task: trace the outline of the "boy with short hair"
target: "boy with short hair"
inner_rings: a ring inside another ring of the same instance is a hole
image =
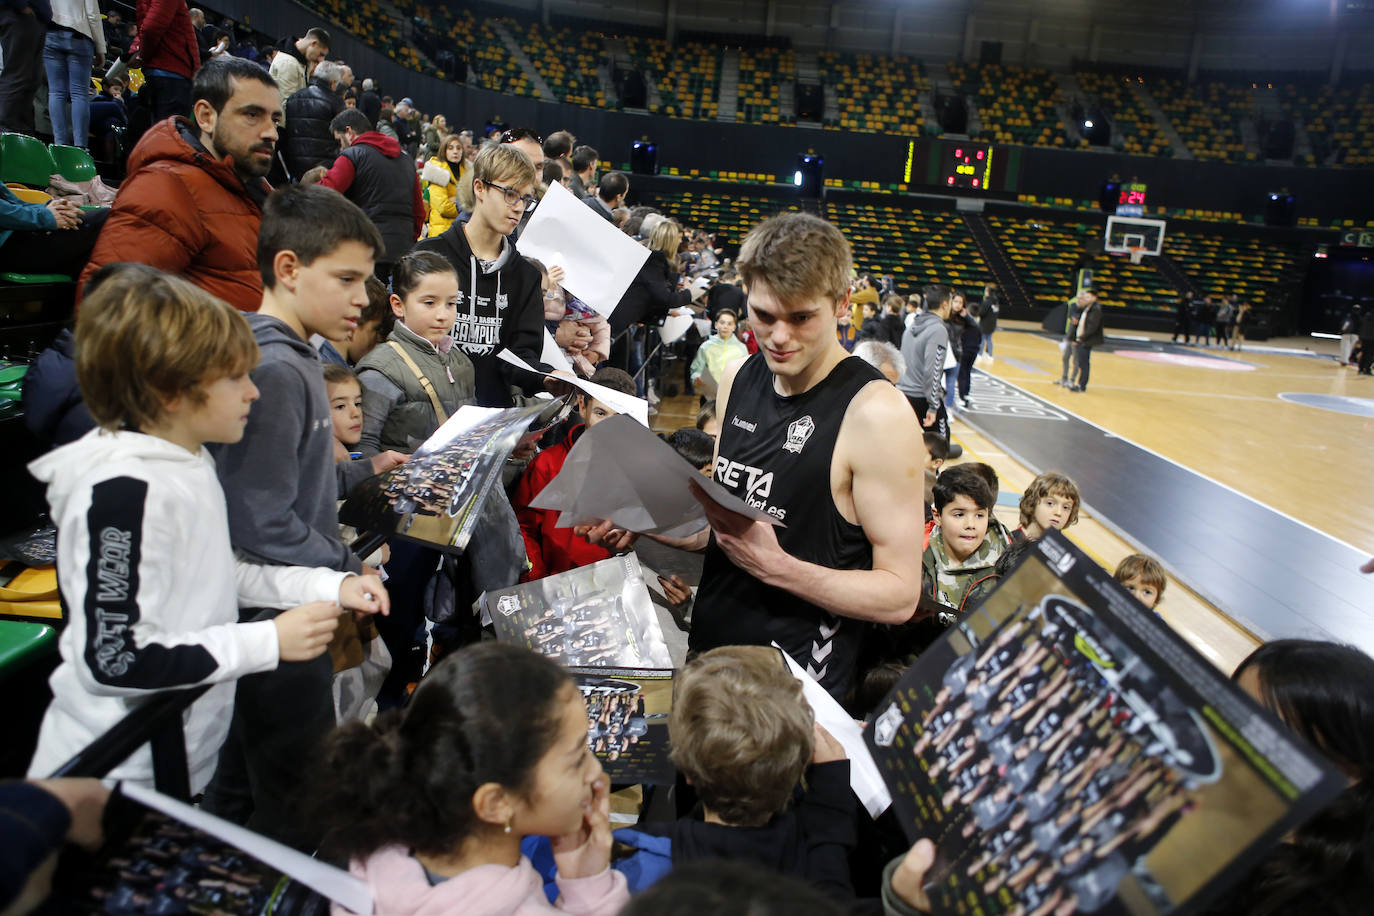
[[[613,554],[604,547],[592,544],[575,534],[573,527],[557,527],[559,511],[532,508],[531,502],[559,472],[573,446],[585,431],[616,413],[614,409],[580,390],[574,399],[582,422],[571,425],[563,441],[540,452],[531,462],[515,486],[511,499],[524,541],[530,568],[522,577],[522,581],[531,581],[609,558]],[[620,368],[604,367],[592,375],[591,382],[634,397],[636,388],[633,378]]]
[[[776,649],[759,646],[726,646],[707,651],[688,663],[677,677],[669,723],[673,762],[698,795],[698,809],[673,823],[617,831],[616,838],[644,850],[620,868],[632,877],[631,890],[640,890],[672,867],[711,858],[743,859],[809,881],[833,897],[849,900],[853,895],[847,856],[855,844],[855,799],[849,785],[849,763],[840,744],[815,722],[799,681],[788,672]],[[806,790],[798,788],[805,773]]]
[[[1077,486],[1069,477],[1056,472],[1045,472],[1036,477],[1023,494],[1019,507],[1021,528],[1017,533],[1022,539],[1037,540],[1050,528],[1062,530],[1077,523],[1081,501]]]
[[[399,465],[405,457],[386,451],[367,461],[335,463],[330,405],[319,358],[309,341],[312,334],[343,342],[355,328],[367,299],[366,282],[383,247],[377,230],[359,207],[327,188],[290,186],[274,193],[266,202],[256,256],[264,287],[262,305],[248,320],[263,357],[252,376],[262,396],[241,441],[218,451],[219,475],[228,502],[231,539],[236,550],[259,563],[313,564],[357,573],[364,565],[340,539],[336,501],[364,478]],[[234,723],[204,805],[209,810],[279,840],[308,849],[319,839],[295,812],[305,762],[334,724],[330,660],[324,656],[309,663],[284,666],[271,674],[244,679],[238,686]]]
[[[923,555],[923,574],[936,601],[950,609],[961,609],[970,587],[974,582],[992,573],[1001,550],[987,535],[993,500],[990,489],[981,475],[960,465],[943,472],[937,480],[933,495],[939,522]]]
[[[152,693],[212,684],[177,723],[183,729],[190,792],[200,792],[209,780],[227,731],[236,678],[321,656],[337,624],[340,604],[359,610],[384,610],[387,601],[379,580],[326,569],[255,565],[233,555],[224,499],[205,443],[238,441],[258,393],[248,375],[259,353],[244,320],[231,306],[183,280],[142,265],[120,264],[95,273],[76,330],[76,372],[97,429],[34,462],[29,469],[44,484],[58,532],[58,579],[70,618],[59,643],[63,661],[50,679],[54,698],[45,715],[29,775],[46,777],[128,713],[131,703]],[[155,767],[147,744],[108,775],[152,785]],[[238,604],[288,609],[267,621],[239,623]]]
[[[1154,558],[1144,554],[1136,553],[1126,557],[1118,564],[1113,577],[1120,583],[1148,609],[1153,611],[1163,595],[1167,583],[1167,579],[1162,565]]]

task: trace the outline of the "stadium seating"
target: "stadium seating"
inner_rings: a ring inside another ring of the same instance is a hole
[[[1271,297],[1285,270],[1295,264],[1298,253],[1293,247],[1251,239],[1226,239],[1193,231],[1171,230],[1165,235],[1164,252],[1178,264],[1204,295],[1227,296],[1234,294],[1258,307],[1264,306]]]
[[[817,56],[823,82],[835,86],[840,119],[826,126],[866,132],[882,132],[914,137],[920,135],[923,123],[919,102],[919,93],[928,89],[929,84],[918,62],[905,57],[892,57],[836,52],[823,52]]]
[[[645,195],[644,203],[654,206],[673,217],[684,226],[706,228],[715,233],[718,244],[738,244],[752,227],[768,217],[796,208],[790,202],[773,198],[755,197],[737,194],[720,194],[687,190],[679,193]]]
[[[982,65],[951,63],[947,69],[956,86],[963,92],[975,97],[982,128],[978,138],[1003,143],[1018,143],[1042,146],[1061,146],[1065,144],[1064,126],[1056,107],[1065,101],[1052,74],[1041,68],[988,64]]]
[[[737,122],[773,124],[795,122],[795,111],[783,111],[780,105],[778,87],[784,82],[795,82],[796,74],[793,53],[790,49],[761,48],[741,52],[739,71]]]
[[[661,39],[630,36],[623,39],[633,62],[657,88],[660,98],[659,106],[650,108],[656,113],[677,117],[713,119],[718,112],[720,52],[715,46],[692,42],[684,43],[674,51]]]
[[[551,89],[558,101],[587,106],[605,107],[606,99],[596,74],[602,50],[600,38],[593,33],[564,28],[547,29],[537,24],[521,25],[511,18],[504,23]]]
[[[1129,87],[1130,82],[1141,78],[1091,71],[1077,71],[1074,76],[1090,101],[1101,105],[1108,113],[1121,137],[1121,151],[1134,155],[1171,156],[1173,151],[1164,134],[1148,111],[1142,108]]]
[[[822,214],[841,228],[853,247],[856,267],[862,271],[893,275],[898,290],[906,294],[930,283],[945,283],[968,295],[979,295],[989,275],[976,244],[961,217],[954,213],[939,211],[917,211],[889,205],[857,204],[827,204]]]
[[[1258,157],[1245,151],[1239,129],[1240,118],[1254,115],[1254,104],[1248,82],[1243,85],[1215,80],[1191,86],[1177,79],[1147,79],[1146,84],[1195,158],[1201,160],[1236,162],[1253,161]]]
[[[1304,84],[1285,83],[1276,86],[1283,111],[1300,122],[1305,129],[1313,150],[1313,156],[1299,164],[1322,166],[1333,156],[1332,165],[1367,167],[1374,164],[1374,152],[1369,141],[1374,125],[1374,87],[1367,83],[1361,86],[1334,88],[1324,83]]]

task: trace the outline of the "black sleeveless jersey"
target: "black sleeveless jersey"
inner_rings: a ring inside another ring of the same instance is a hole
[[[845,520],[834,504],[829,484],[832,457],[845,413],[860,388],[884,376],[857,357],[844,358],[820,384],[797,396],[778,395],[772,374],[761,352],[750,357],[737,373],[722,420],[713,479],[751,505],[779,519],[786,526],[775,528],[781,548],[799,559],[833,569],[871,569],[873,551],[861,527]],[[766,585],[735,566],[710,537],[690,633],[689,647],[698,652],[725,645],[778,643],[832,695],[842,700],[852,683],[865,624],[851,619],[841,619],[782,589]]]

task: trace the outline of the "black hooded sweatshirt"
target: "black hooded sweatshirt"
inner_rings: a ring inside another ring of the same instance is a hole
[[[501,256],[486,264],[473,253],[464,231],[465,223],[457,222],[441,235],[420,241],[413,250],[437,252],[453,264],[458,276],[460,291],[454,330],[455,342],[474,364],[476,403],[481,406],[504,407],[513,406],[512,386],[529,396],[543,389],[543,377],[520,370],[496,357],[498,351],[506,348],[535,369],[550,370],[541,360],[544,338],[542,277],[537,269],[519,255],[511,238],[504,239]]]

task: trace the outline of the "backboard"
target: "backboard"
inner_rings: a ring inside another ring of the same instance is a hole
[[[1165,233],[1166,221],[1113,215],[1108,217],[1104,241],[1104,251],[1108,253],[1121,254],[1131,254],[1133,249],[1137,249],[1135,255],[1144,255],[1157,256],[1161,254]]]

